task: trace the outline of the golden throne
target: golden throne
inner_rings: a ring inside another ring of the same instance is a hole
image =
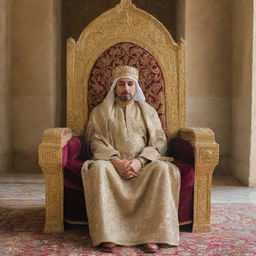
[[[189,128],[185,126],[185,95],[184,42],[175,43],[169,33],[163,25],[151,15],[135,7],[130,0],[122,0],[117,6],[104,13],[86,27],[76,43],[72,38],[67,41],[67,124],[67,128],[55,128],[44,130],[43,140],[39,147],[39,162],[45,178],[46,208],[45,232],[64,232],[64,197],[63,156],[62,151],[73,136],[83,136],[91,108],[99,103],[104,97],[104,85],[100,82],[104,80],[106,85],[110,85],[112,71],[106,68],[103,75],[97,70],[105,68],[104,64],[112,62],[111,56],[102,54],[108,51],[112,51],[112,55],[119,55],[118,46],[121,45],[130,49],[135,46],[140,50],[133,53],[136,60],[136,54],[147,54],[153,58],[152,68],[154,77],[161,73],[162,90],[157,99],[153,96],[157,90],[154,86],[154,78],[151,82],[151,96],[148,91],[147,84],[144,80],[148,77],[147,69],[143,70],[139,67],[142,77],[141,83],[148,102],[156,108],[159,115],[168,139],[179,138],[189,142],[193,148],[195,177],[194,185],[193,232],[210,232],[210,210],[212,173],[218,161],[219,151],[218,145],[215,141],[213,131],[207,128]],[[146,67],[150,63],[142,63]],[[143,60],[147,62],[147,57]],[[99,63],[99,55],[101,58]]]

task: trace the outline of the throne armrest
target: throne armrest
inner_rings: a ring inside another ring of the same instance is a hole
[[[180,138],[189,142],[193,148],[194,152],[195,166],[194,165],[195,171],[194,196],[194,207],[193,228],[193,232],[209,232],[211,227],[210,222],[211,189],[212,181],[212,174],[215,167],[218,163],[219,159],[219,145],[215,141],[214,133],[211,129],[207,128],[181,128],[179,131],[179,136]]]
[[[45,232],[63,232],[64,229],[63,224],[63,189],[64,185],[63,176],[63,157],[62,150],[66,145],[72,136],[72,132],[70,128],[52,128],[44,131],[43,136],[43,140],[39,147],[39,165],[41,166],[45,179],[46,211],[45,228]]]
[[[214,166],[214,167],[218,164],[219,158],[219,146],[215,141],[215,139],[214,134],[212,130],[208,128],[181,128],[179,131],[179,137],[184,140],[188,141],[194,149],[195,165],[195,167],[203,167],[199,170],[204,173],[207,172],[213,172],[213,169],[207,168],[205,167]]]

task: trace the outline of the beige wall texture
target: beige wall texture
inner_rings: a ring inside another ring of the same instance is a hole
[[[8,87],[9,71],[9,36],[10,24],[9,20],[10,16],[9,10],[10,10],[8,0],[1,0],[0,3],[0,172],[8,171],[11,167],[12,157],[12,151],[11,146],[12,148],[11,135],[11,127],[10,98],[10,88]]]
[[[255,12],[256,4],[256,0],[254,0],[253,3],[253,15],[253,31],[252,46],[253,50],[252,75],[252,112],[251,133],[251,149],[250,162],[250,166],[249,185],[252,186],[256,187],[256,21]]]
[[[253,47],[253,1],[237,0],[233,0],[233,7],[232,32],[232,52],[233,50],[232,59],[232,129],[231,160],[232,174],[244,183],[248,185],[256,185],[255,175],[256,173],[255,150],[253,153],[253,143],[255,143],[255,122],[251,123],[255,118],[256,111],[252,113],[252,92],[255,94],[255,87],[252,91],[252,80],[253,75],[252,71],[253,57],[252,59]]]
[[[195,127],[211,127],[215,133],[216,140],[220,145],[220,164],[214,173],[218,175],[228,175],[233,174],[246,184],[251,184],[255,174],[256,158],[255,131],[256,121],[251,117],[255,116],[256,109],[251,92],[256,90],[252,85],[254,77],[252,71],[252,46],[253,0],[163,0],[159,1],[147,0],[133,0],[137,7],[144,9],[155,16],[169,29],[176,40],[181,36],[185,36],[186,58],[187,113],[187,125]],[[7,160],[13,155],[13,169],[18,170],[33,170],[38,169],[37,156],[38,145],[41,141],[43,129],[64,125],[65,120],[65,43],[67,38],[71,36],[76,39],[86,25],[101,13],[115,5],[120,0],[95,1],[93,5],[90,0],[0,0],[0,56],[0,91],[0,171],[7,169]]]
[[[216,140],[220,145],[220,163],[215,171],[215,175],[230,175],[230,167],[231,121],[231,100],[230,96],[231,92],[231,41],[232,37],[231,32],[231,5],[232,1],[228,0],[215,1],[203,0],[187,0],[185,4],[185,27],[186,75],[187,101],[187,125],[194,127],[209,127],[215,132]]]
[[[37,156],[38,146],[42,139],[42,132],[47,128],[56,126],[57,115],[56,110],[57,88],[58,72],[57,68],[58,54],[57,48],[59,31],[57,31],[57,8],[58,0],[12,0],[11,13],[11,20],[12,24],[11,35],[11,78],[10,82],[11,86],[12,124],[13,154],[13,168],[16,170],[30,170],[39,169]]]

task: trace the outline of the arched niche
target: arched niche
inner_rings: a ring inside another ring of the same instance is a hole
[[[168,137],[172,137],[180,127],[184,126],[185,122],[185,101],[184,78],[184,66],[183,41],[179,44],[175,43],[168,31],[160,22],[151,15],[135,7],[130,0],[122,0],[116,7],[109,10],[101,15],[87,26],[81,34],[77,42],[72,38],[67,41],[67,123],[68,127],[72,128],[75,134],[79,135],[83,133],[86,124],[88,120],[88,82],[92,68],[99,56],[110,47],[121,42],[128,42],[133,43],[144,49],[152,55],[160,65],[165,83],[166,111],[166,115],[167,133]]]

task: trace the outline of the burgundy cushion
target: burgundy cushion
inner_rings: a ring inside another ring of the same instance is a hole
[[[62,149],[62,166],[63,168],[67,166],[71,161],[79,157],[80,157],[81,153],[82,146],[81,142],[79,138],[74,136],[68,142]]]
[[[68,196],[65,199],[65,213],[69,213],[64,217],[70,220],[75,220],[80,221],[87,219],[76,218],[76,216],[81,216],[81,208],[85,213],[85,204],[83,192],[83,186],[81,176],[81,169],[83,162],[80,160],[74,160],[69,164],[69,168],[65,168],[64,171],[65,197]],[[181,175],[181,183],[180,194],[179,207],[178,214],[180,223],[193,220],[193,194],[194,174],[194,170],[192,166],[188,164],[183,163],[176,159],[173,163],[179,168]],[[72,201],[72,195],[78,195]]]
[[[83,213],[85,211],[85,207],[83,191],[83,186],[81,176],[81,168],[84,163],[80,160],[74,160],[69,163],[68,168],[64,168],[65,197],[68,196],[65,199],[65,213],[69,213],[64,217],[70,220],[83,220],[87,219],[76,218],[76,216],[81,216],[81,208]],[[193,194],[194,174],[194,170],[192,166],[188,164],[183,163],[176,159],[173,163],[179,168],[181,175],[181,182],[180,197],[178,214],[180,223],[193,220]],[[72,195],[79,195],[72,200]]]
[[[79,159],[81,152],[81,143],[78,137],[73,137],[67,145],[68,150],[63,147],[63,155],[65,155],[67,150],[69,155],[68,155],[64,171],[65,200],[65,218],[72,220],[86,220],[85,209],[85,204],[83,190],[83,186],[81,176],[81,170],[83,163],[83,161]],[[169,153],[176,158],[173,163],[179,168],[181,176],[181,183],[179,207],[178,216],[179,214],[179,221],[180,223],[193,220],[193,188],[195,175],[193,167],[194,160],[193,153],[193,149],[188,142],[180,139],[173,139],[170,144]],[[83,216],[84,214],[84,218],[80,218]]]
[[[193,209],[194,185],[195,173],[193,167],[189,164],[184,163],[179,160],[176,160],[172,163],[174,164],[178,167],[181,175],[181,179],[180,196],[178,214],[180,224],[181,223],[194,220],[193,219]]]
[[[62,167],[63,169],[66,165],[68,160],[68,145],[66,144],[62,149]]]
[[[73,159],[75,160],[70,161],[64,169],[64,186],[74,190],[83,191],[83,186],[81,176],[81,170],[83,163],[84,162],[78,159]]]
[[[68,146],[68,162],[79,157],[81,153],[82,146],[81,142],[79,138],[74,136],[75,137],[73,137],[69,140],[67,144]]]
[[[168,146],[168,156],[171,156],[181,161],[182,162],[190,164],[192,166],[194,166],[194,152],[193,148],[189,142],[179,138],[175,138],[171,140]]]
[[[64,213],[65,219],[69,220],[70,221],[87,221],[87,216],[86,212],[84,195],[83,191],[79,191],[65,187],[64,190]]]
[[[84,162],[79,159],[81,155],[81,151],[82,145],[80,139],[77,137],[73,137],[68,141],[67,146],[63,147],[62,154],[64,173],[64,186],[68,188],[73,189],[77,191],[83,191],[83,187],[81,177],[81,168]]]

